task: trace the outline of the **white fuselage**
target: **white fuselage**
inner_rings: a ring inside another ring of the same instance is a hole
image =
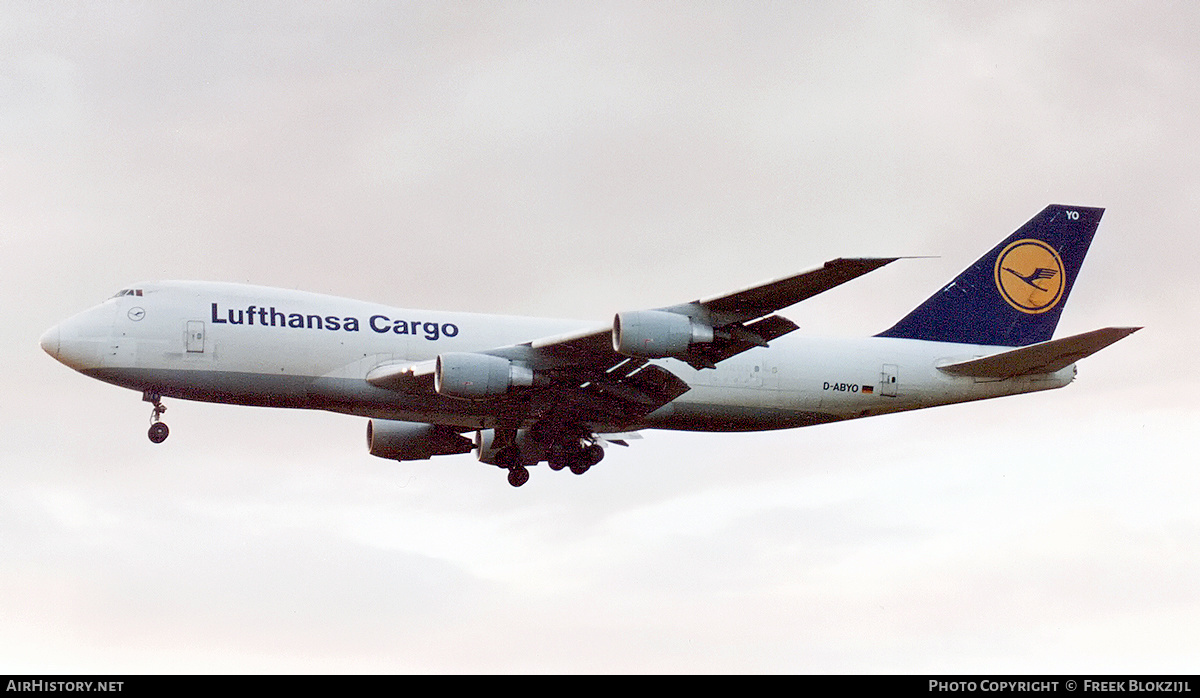
[[[377,418],[442,424],[466,430],[496,426],[485,401],[462,400],[429,393],[377,388],[366,381],[367,372],[382,364],[426,361],[442,353],[483,351],[595,326],[588,322],[403,309],[306,292],[211,282],[155,282],[136,286],[137,294],[117,296],[60,324],[42,337],[42,346],[56,358],[76,370],[117,385],[164,396],[234,404],[319,409]],[[786,428],[1061,387],[1076,375],[1073,364],[1054,373],[1003,380],[984,380],[945,374],[936,367],[996,353],[998,347],[887,338],[821,339],[791,335],[725,360],[714,369],[697,370],[674,358],[654,361],[691,385],[691,390],[633,424],[593,424],[596,431],[647,428],[732,431]]]

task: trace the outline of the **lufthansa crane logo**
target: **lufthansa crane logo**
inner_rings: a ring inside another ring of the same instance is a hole
[[[996,261],[994,273],[996,285],[1005,301],[1019,311],[1030,314],[1039,314],[1054,308],[1062,298],[1065,281],[1065,268],[1059,255],[1051,246],[1039,240],[1023,239],[1010,244],[1001,252]]]

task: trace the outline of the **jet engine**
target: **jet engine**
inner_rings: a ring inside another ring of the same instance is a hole
[[[689,345],[711,343],[714,339],[714,328],[697,322],[685,315],[671,312],[654,310],[643,310],[618,313],[614,318],[612,339],[614,350],[623,355],[642,358],[663,358],[668,357],[681,358],[687,355]]]
[[[517,431],[515,442],[509,442],[516,446],[520,455],[520,465],[535,465],[547,457],[548,445],[536,440],[530,436],[529,430],[522,429]],[[495,431],[491,429],[486,429],[475,432],[474,448],[477,449],[477,457],[480,462],[492,465],[505,465],[499,458],[499,450],[495,441]]]
[[[449,397],[468,399],[482,399],[506,394],[515,387],[525,387],[534,385],[534,373],[530,368],[502,357],[472,353],[444,353],[437,357],[434,378],[435,389],[438,394]]]
[[[449,455],[469,452],[474,446],[473,442],[450,427],[425,423],[376,419],[368,421],[367,432],[367,442],[370,454],[382,458],[397,460],[424,460],[436,455]]]

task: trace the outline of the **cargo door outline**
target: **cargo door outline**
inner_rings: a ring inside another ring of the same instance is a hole
[[[887,397],[897,397],[898,381],[898,366],[894,364],[883,364],[881,372],[881,395]]]

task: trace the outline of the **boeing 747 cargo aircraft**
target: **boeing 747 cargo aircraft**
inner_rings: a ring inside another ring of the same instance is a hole
[[[867,339],[826,339],[803,336],[778,311],[893,262],[896,258],[835,259],[816,269],[731,293],[660,308],[619,312],[609,324],[405,309],[311,293],[228,283],[168,281],[136,284],[44,333],[40,346],[53,357],[85,375],[139,392],[153,405],[149,439],[159,444],[168,437],[163,397],[245,405],[326,410],[366,417],[369,453],[386,459],[415,460],[474,451],[480,461],[506,469],[510,485],[522,486],[536,463],[581,474],[603,459],[606,444],[625,444],[641,430],[747,431],[790,428],[1063,387],[1075,378],[1075,362],[1140,329],[1114,326],[1060,339],[1051,339],[1104,209],[1051,204],[892,327]]]

